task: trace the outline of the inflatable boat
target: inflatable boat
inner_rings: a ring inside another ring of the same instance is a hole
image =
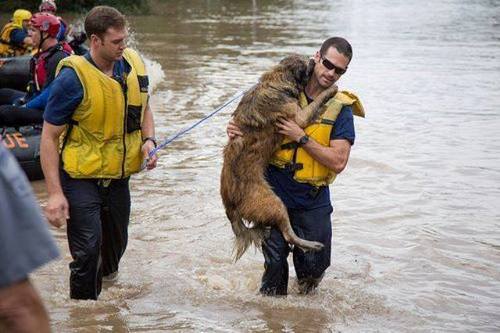
[[[0,58],[0,88],[10,88],[18,90],[23,91],[25,90],[30,78],[30,63],[31,55],[26,55],[24,56],[15,57],[7,58]]]
[[[17,128],[9,127],[0,129],[0,144],[2,144],[11,151],[18,161],[20,165],[26,174],[29,180],[36,180],[43,179],[43,175],[40,162],[40,143],[42,128],[41,124],[34,126],[24,126]]]
[[[30,65],[31,55],[26,55],[24,56],[6,58],[0,58],[0,88],[9,88],[24,91],[25,90],[30,79]],[[85,54],[88,50],[87,46],[81,43],[80,45],[72,46],[75,53],[79,55]]]

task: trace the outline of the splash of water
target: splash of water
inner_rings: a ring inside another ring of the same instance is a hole
[[[165,79],[165,74],[160,63],[157,62],[148,58],[148,57],[143,55],[143,59],[145,63],[147,72],[149,77],[149,93],[152,94],[163,80]]]

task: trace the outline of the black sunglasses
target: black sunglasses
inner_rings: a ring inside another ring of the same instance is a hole
[[[327,59],[323,57],[321,57],[321,62],[325,68],[326,68],[329,70],[334,70],[336,74],[341,75],[343,75],[346,71],[348,69],[344,69],[335,65]]]

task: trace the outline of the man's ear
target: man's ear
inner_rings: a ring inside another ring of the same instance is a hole
[[[91,43],[99,43],[101,41],[99,37],[97,35],[93,34],[92,34],[89,39]]]
[[[314,58],[315,63],[319,63],[320,59],[321,59],[321,55],[319,51],[317,51],[314,56],[313,58]]]

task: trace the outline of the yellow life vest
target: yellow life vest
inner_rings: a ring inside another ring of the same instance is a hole
[[[285,138],[279,150],[275,152],[270,163],[281,168],[288,168],[294,171],[294,178],[297,182],[306,183],[316,186],[325,186],[330,184],[336,179],[336,173],[319,163],[310,156],[305,149],[299,146],[295,141]],[[358,97],[353,93],[346,91],[340,91],[322,107],[327,108],[321,117],[314,123],[304,129],[305,133],[321,145],[326,146],[330,146],[330,135],[333,130],[335,121],[344,106],[352,106],[353,114],[361,117],[365,116],[364,109]],[[303,109],[308,103],[305,94],[301,92],[299,100],[300,105]]]
[[[29,48],[22,46],[14,45],[11,41],[10,36],[13,30],[18,29],[22,29],[22,26],[17,25],[12,22],[10,22],[5,25],[0,34],[0,57],[7,57],[18,56],[26,54],[30,52]]]
[[[133,49],[126,49],[123,55],[124,59],[130,64],[131,70],[124,81],[123,86],[116,80],[103,73],[83,56],[70,56],[60,61],[57,70],[57,74],[64,67],[69,67],[74,69],[83,87],[83,99],[73,114],[71,123],[61,137],[62,145],[61,158],[64,170],[73,178],[110,178],[114,179],[127,177],[140,170],[143,158],[141,151],[142,139],[140,128],[148,101],[148,79],[145,66],[139,55]]]

